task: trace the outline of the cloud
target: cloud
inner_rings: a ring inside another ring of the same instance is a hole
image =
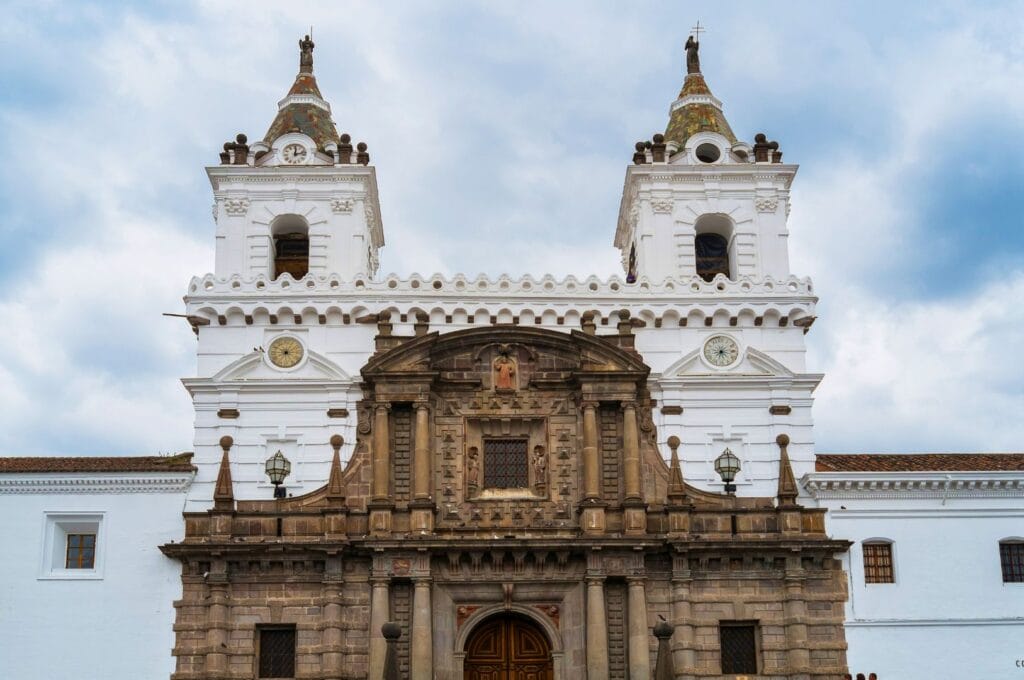
[[[682,79],[681,41],[694,18],[684,6],[523,3],[513,6],[346,4],[251,2],[243,13],[232,3],[203,2],[121,7],[74,3],[15,3],[6,14],[0,40],[0,141],[18,160],[0,165],[0,230],[10,246],[0,253],[0,306],[17,352],[0,359],[1,453],[139,453],[187,448],[192,437],[192,407],[177,378],[194,372],[194,340],[183,321],[158,316],[179,311],[186,282],[212,265],[214,225],[209,217],[210,192],[201,169],[237,131],[261,138],[296,71],[296,38],[314,23],[318,80],[340,129],[368,142],[378,173],[387,241],[381,268],[398,272],[608,274],[618,270],[618,253],[611,247],[622,180],[633,142],[661,128]],[[831,449],[1018,448],[1016,372],[994,368],[979,356],[1020,342],[1021,322],[1000,314],[1020,296],[1021,250],[1000,248],[998,276],[933,287],[940,245],[954,242],[962,225],[926,219],[940,198],[970,202],[955,190],[957,171],[1000,180],[1003,170],[984,149],[1021,137],[1024,114],[1024,14],[1012,3],[965,8],[889,2],[886,25],[877,25],[879,5],[712,7],[704,53],[710,80],[738,134],[746,138],[763,128],[782,142],[788,160],[804,164],[795,187],[790,239],[795,273],[812,275],[822,300],[810,342],[810,368],[827,372],[816,406],[819,443]],[[930,181],[939,167],[954,187],[950,196],[935,197]],[[909,358],[903,344],[928,347]],[[968,165],[956,154],[975,147]]]

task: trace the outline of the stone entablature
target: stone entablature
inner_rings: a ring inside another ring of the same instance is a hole
[[[45,474],[41,473],[3,474],[0,478],[0,494],[103,494],[112,493],[127,494],[150,493],[182,493],[188,489],[194,477],[192,472],[180,473],[144,473],[122,474],[107,473],[77,474]]]

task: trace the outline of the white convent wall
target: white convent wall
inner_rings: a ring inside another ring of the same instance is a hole
[[[103,678],[107,680],[135,680],[139,678],[168,678],[174,669],[173,602],[181,597],[180,563],[163,556],[157,546],[183,538],[182,512],[188,476],[174,475],[176,490],[160,493],[76,491],[56,485],[51,492],[13,492],[10,485],[20,479],[54,477],[41,475],[4,475],[0,492],[0,535],[4,536],[3,578],[0,582],[0,648],[4,680],[38,680],[42,678]],[[44,555],[48,513],[60,513],[63,518],[100,518],[99,546],[102,562],[98,578],[46,578],[53,554]],[[103,479],[116,480],[117,476],[103,475]]]
[[[1019,677],[1024,671],[1017,663],[1024,658],[1024,583],[1003,583],[998,545],[1001,539],[1024,537],[1024,472],[1004,473],[932,473],[934,490],[903,492],[886,489],[819,492],[818,502],[829,509],[826,526],[830,535],[855,543],[842,562],[850,580],[846,627],[850,672],[876,672],[880,678],[960,678],[979,679]],[[895,584],[864,584],[863,541],[884,538],[893,542]],[[876,487],[897,478],[922,485],[923,475],[877,474]],[[943,481],[1001,488],[997,491],[944,489],[936,485]],[[804,482],[829,478],[840,479],[841,473],[818,473],[806,476]]]

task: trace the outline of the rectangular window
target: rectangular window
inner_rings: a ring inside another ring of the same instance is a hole
[[[892,545],[888,543],[864,543],[863,548],[863,556],[865,579],[866,584],[894,583],[894,573],[892,555]]]
[[[723,674],[734,674],[741,673],[758,674],[757,658],[756,625],[751,623],[720,622],[721,669]]]
[[[67,533],[65,564],[65,569],[93,569],[95,561],[96,534],[92,533]]]
[[[296,632],[294,627],[269,627],[258,629],[259,641],[259,678],[293,678],[295,674]]]
[[[1024,542],[1007,543],[1000,543],[1000,553],[1003,581],[1005,583],[1017,583],[1024,582]]]
[[[528,471],[528,440],[524,438],[496,438],[484,440],[484,487],[489,488],[529,488]]]

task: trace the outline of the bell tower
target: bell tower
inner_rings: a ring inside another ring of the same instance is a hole
[[[219,277],[262,278],[271,281],[288,277],[297,281],[308,275],[320,276],[336,275],[347,281],[376,274],[379,250],[384,244],[375,172],[365,142],[353,146],[350,135],[338,133],[331,114],[331,106],[322,96],[313,73],[313,42],[307,35],[300,43],[300,70],[286,96],[278,104],[278,112],[263,139],[252,144],[241,134],[224,146],[219,165],[206,169],[215,196],[214,217],[217,222],[215,275]]]
[[[686,44],[687,73],[681,91],[669,110],[669,121],[664,133],[655,134],[649,142],[637,142],[632,164],[627,171],[625,191],[621,202],[615,239],[628,279],[660,284],[667,278],[686,279],[697,275],[709,282],[719,275],[730,281],[742,276],[784,279],[790,275],[787,249],[789,188],[798,167],[784,164],[777,144],[758,134],[753,145],[738,140],[725,117],[721,101],[713,95],[701,71],[698,42],[691,36]]]

